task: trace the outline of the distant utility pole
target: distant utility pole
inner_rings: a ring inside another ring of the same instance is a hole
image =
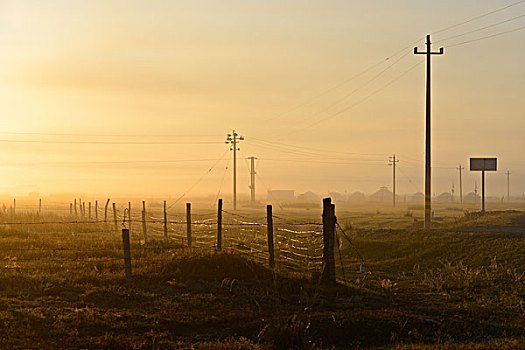
[[[511,202],[510,201],[510,177],[511,173],[507,170],[506,174],[505,174],[507,177],[507,201]]]
[[[414,48],[414,54],[422,54],[426,55],[426,135],[425,142],[426,140],[425,153],[425,229],[430,229],[431,211],[431,55],[443,55],[443,48],[440,48],[439,52],[431,52],[431,44],[430,35],[426,35],[426,46],[427,50],[424,52],[419,52],[417,47]]]
[[[251,193],[251,200],[250,200],[252,205],[255,204],[255,174],[256,176],[255,167],[255,161],[257,158],[253,156],[252,156],[247,159],[250,159],[251,168],[250,172],[251,178],[250,186],[249,186]]]
[[[241,136],[239,136],[234,129],[232,134],[227,134],[227,139],[225,143],[227,144],[231,144],[230,150],[234,151],[233,152],[233,209],[236,210],[237,208],[237,200],[236,181],[237,183],[236,174],[236,152],[241,149],[237,147],[237,143],[245,139]]]
[[[398,161],[400,160],[396,160],[396,157],[394,153],[392,157],[389,157],[389,166],[392,166],[393,168],[393,207],[395,207],[396,203],[396,179],[395,181],[396,173],[396,163],[400,162]]]
[[[461,166],[461,163],[458,168],[455,168],[459,170],[459,182],[460,198],[460,202],[462,205],[463,201],[462,182],[462,170],[465,168]]]

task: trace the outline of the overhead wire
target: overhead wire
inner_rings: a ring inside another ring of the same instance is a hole
[[[47,140],[22,140],[4,139],[0,139],[0,143],[27,143],[50,144],[78,144],[101,145],[159,145],[178,144],[176,145],[184,144],[188,145],[207,144],[221,144],[224,142],[212,141],[202,141],[180,142],[162,141],[158,142],[136,141],[81,141]]]
[[[455,47],[460,46],[471,43],[496,37],[515,32],[520,31],[525,29],[525,26],[521,26],[523,27],[520,27],[509,30],[504,31],[490,35],[474,39],[468,40],[450,45],[447,46],[449,47]]]
[[[214,164],[199,178],[179,197],[172,204],[167,207],[167,209],[169,209],[179,202],[182,198],[183,198],[196,186],[201,182],[203,178],[209,174],[217,165],[221,160],[224,160],[224,156],[226,155],[229,150],[226,150],[217,162]]]
[[[320,111],[304,119],[303,121],[313,119],[317,116],[337,106],[370,84],[376,80],[394,66],[399,63],[399,62],[410,54],[410,50],[405,53],[396,60],[378,73],[367,80],[362,84],[352,90],[341,98],[332,103],[327,107]]]
[[[406,75],[418,66],[422,64],[425,60],[422,60],[411,66],[401,74],[397,76],[386,84],[359,100],[353,104],[342,109],[325,117],[320,119],[304,128],[295,131],[291,131],[288,135],[302,131],[303,131],[317,125],[322,122],[335,117],[362,104],[375,95],[388,87]]]
[[[470,23],[477,20],[502,11],[507,9],[518,5],[522,3],[525,3],[525,0],[521,0],[502,7],[476,16],[463,21],[432,32],[433,35],[447,31],[465,24]]]
[[[444,38],[434,42],[434,43],[438,43],[443,42],[460,37],[478,32],[487,29],[507,23],[521,18],[525,17],[525,14],[523,14],[518,16],[495,23],[479,28],[462,33]]]

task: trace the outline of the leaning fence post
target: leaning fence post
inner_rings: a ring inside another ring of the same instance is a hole
[[[167,213],[167,204],[165,199],[164,202],[164,212],[163,210],[164,216],[164,236],[167,240],[168,236],[168,230]]]
[[[322,218],[323,220],[323,266],[322,277],[324,281],[335,282],[335,216],[335,205],[331,204],[331,198],[323,198],[323,214]]]
[[[273,222],[272,209],[272,205],[267,205],[267,230],[268,242],[269,260],[269,264],[272,269],[275,265],[274,245],[273,230]]]
[[[143,208],[142,213],[142,224],[144,239],[145,243],[147,240],[147,235],[146,218],[146,210],[145,201],[142,201]]]
[[[105,224],[107,221],[107,212],[108,206],[110,202],[110,199],[108,198],[106,203],[105,205],[104,220]]]
[[[222,209],[223,203],[222,199],[218,199],[218,204],[217,223],[217,250],[220,251],[222,250]]]
[[[116,231],[118,231],[117,215],[116,208],[116,204],[114,203],[112,203],[113,212],[114,220],[114,226]]]
[[[186,203],[186,214],[187,234],[187,244],[190,249],[192,245],[191,228],[191,203]]]
[[[124,254],[124,264],[126,280],[130,282],[132,277],[131,264],[130,240],[130,236],[129,229],[124,228],[122,231],[123,248]]]
[[[132,230],[132,221],[131,206],[131,202],[132,201],[128,202],[128,210],[129,224],[129,228],[130,232],[134,232]]]

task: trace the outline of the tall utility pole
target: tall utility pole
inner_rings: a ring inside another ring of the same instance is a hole
[[[507,176],[507,201],[511,202],[510,201],[510,177],[511,173],[507,170],[508,171],[504,174]]]
[[[251,162],[250,163],[251,167],[250,172],[250,180],[251,180],[249,188],[250,188],[251,196],[250,201],[253,206],[255,203],[255,174],[256,176],[255,167],[255,161],[257,158],[253,156],[252,156],[248,158]]]
[[[458,168],[455,168],[459,170],[459,183],[460,197],[460,201],[461,205],[463,203],[462,180],[462,170],[465,168],[461,166],[461,163]]]
[[[440,48],[439,52],[431,52],[431,44],[430,35],[426,35],[426,51],[422,52],[419,52],[417,47],[414,48],[414,54],[422,54],[426,55],[426,135],[425,139],[426,143],[425,148],[425,229],[430,229],[431,211],[431,55],[442,55],[444,51]]]
[[[396,163],[400,162],[398,161],[400,160],[396,160],[396,157],[394,153],[392,157],[389,157],[389,166],[392,166],[393,168],[393,207],[395,207],[396,203],[396,179],[395,181],[396,173]]]
[[[237,210],[237,200],[236,181],[237,183],[236,174],[236,152],[241,149],[237,147],[238,142],[243,140],[245,139],[241,136],[240,136],[233,130],[232,134],[227,134],[227,139],[225,143],[227,144],[231,144],[230,150],[233,151],[233,210]]]

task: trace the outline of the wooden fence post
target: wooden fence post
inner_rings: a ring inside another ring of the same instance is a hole
[[[191,228],[191,203],[186,203],[186,213],[187,233],[187,244],[190,249],[192,245]]]
[[[116,204],[114,203],[112,203],[113,212],[114,220],[114,226],[116,231],[118,231],[117,215],[116,208]]]
[[[326,282],[335,282],[335,218],[335,205],[331,204],[331,198],[323,198],[323,217],[322,215],[323,222],[323,264],[322,279]]]
[[[43,200],[39,199],[39,207],[38,214],[41,215],[42,201]]]
[[[143,208],[142,213],[142,224],[144,239],[145,243],[147,240],[147,234],[146,217],[146,208],[145,201],[142,201]]]
[[[98,222],[98,200],[95,200],[95,221]]]
[[[218,199],[218,204],[217,223],[217,250],[220,251],[222,250],[222,211],[223,203],[222,199]]]
[[[164,201],[164,236],[167,240],[168,236],[168,230],[167,213],[167,204],[165,199]]]
[[[88,221],[91,221],[92,207],[91,202],[89,202],[88,205],[89,209],[88,214]]]
[[[269,260],[269,264],[272,269],[275,265],[274,245],[273,228],[273,222],[272,209],[272,205],[267,205],[267,230],[268,242]]]
[[[107,221],[107,212],[108,206],[110,202],[110,198],[108,198],[106,203],[105,205],[104,220],[105,224]]]
[[[73,209],[73,205],[74,204],[70,203],[69,210],[69,215],[72,216]]]
[[[16,199],[17,198],[13,199],[13,215],[17,214],[16,213]]]
[[[123,248],[124,254],[124,264],[126,280],[130,282],[132,277],[131,262],[130,241],[130,236],[129,229],[128,229],[123,228],[122,231]]]
[[[128,209],[129,225],[129,229],[131,233],[133,232],[132,229],[132,219],[131,214],[132,216],[131,211],[131,202],[132,201],[128,202]]]
[[[77,201],[75,197],[74,202],[74,207],[75,217],[78,217],[77,206]]]

